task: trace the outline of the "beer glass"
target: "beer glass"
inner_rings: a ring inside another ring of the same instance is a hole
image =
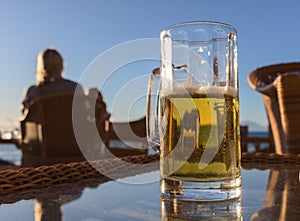
[[[191,201],[219,201],[237,198],[241,195],[241,173],[239,121],[239,106],[237,60],[237,32],[233,26],[217,22],[191,22],[173,25],[162,31],[160,35],[161,45],[161,63],[159,71],[159,80],[153,77],[155,73],[151,74],[149,83],[147,111],[147,137],[150,144],[160,151],[160,164],[161,194],[163,198]],[[152,99],[155,95],[153,87],[157,89],[156,98]]]
[[[236,198],[238,199],[225,201],[220,201],[205,203],[193,201],[167,200],[161,199],[161,221],[178,220],[207,220],[214,221],[212,220],[221,221],[243,221],[242,213],[242,209],[241,198]]]
[[[152,70],[152,71],[149,78],[148,89],[147,99],[146,118],[146,127],[147,141],[150,147],[154,150],[159,152],[160,142],[159,130],[158,121],[159,98],[160,80],[160,68],[156,68]]]

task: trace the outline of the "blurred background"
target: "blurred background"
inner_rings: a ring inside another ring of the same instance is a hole
[[[0,128],[4,130],[18,126],[18,119],[20,115],[20,101],[25,87],[35,83],[36,58],[39,51],[47,47],[53,47],[59,50],[65,59],[65,77],[79,82],[82,75],[92,62],[99,56],[112,48],[125,42],[143,38],[159,38],[159,34],[162,29],[170,25],[186,21],[205,20],[218,21],[234,25],[238,32],[239,74],[240,88],[241,122],[248,125],[250,130],[259,131],[267,131],[267,120],[261,96],[250,88],[247,81],[247,74],[258,67],[283,62],[300,61],[300,47],[299,38],[300,34],[299,1],[295,0],[275,1],[263,1],[259,0],[245,1],[234,0],[226,1],[180,0],[154,0],[150,1],[132,0],[128,1],[114,0],[63,1],[59,0],[46,1],[30,0],[26,1],[8,0],[0,0],[0,90]],[[100,89],[108,106],[108,110],[112,113],[112,120],[117,121],[138,118],[145,115],[145,97],[140,97],[130,109],[125,111],[118,107],[113,108],[113,102],[123,86],[131,80],[143,76],[148,76],[152,69],[159,65],[159,61],[142,61],[125,65],[114,72]],[[126,96],[129,97],[133,94],[145,94],[147,89],[146,77],[143,77],[140,83],[133,86],[126,87]],[[99,87],[95,81],[83,85],[86,89],[90,87]],[[119,99],[118,105],[122,106],[125,99]],[[103,74],[99,69],[99,75]]]

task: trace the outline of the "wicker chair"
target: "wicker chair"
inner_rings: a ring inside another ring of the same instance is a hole
[[[65,163],[86,160],[77,144],[73,129],[72,118],[72,110],[73,94],[56,94],[43,97],[32,103],[28,109],[24,113],[20,121],[22,138],[20,145],[22,149],[22,166],[31,166],[48,165],[56,163]],[[88,114],[83,103],[81,112]]]
[[[248,76],[248,81],[251,87],[262,94],[263,99],[275,147],[275,152],[279,154],[286,153],[300,153],[300,79],[300,62],[298,63],[288,63],[278,64],[262,67],[251,72]]]
[[[56,94],[43,97],[32,103],[23,116],[20,122],[22,138],[19,145],[22,150],[22,166],[26,167],[31,166],[50,165],[58,163],[65,163],[83,161],[87,159],[101,159],[111,157],[113,155],[108,155],[103,152],[104,144],[106,145],[107,150],[117,157],[132,155],[148,154],[146,143],[146,124],[145,117],[139,120],[128,122],[109,123],[108,128],[104,130],[96,123],[98,131],[93,126],[93,124],[100,121],[91,115],[94,113],[90,104],[93,103],[88,96],[77,97],[76,115],[81,120],[79,123],[81,130],[85,133],[83,140],[76,140],[72,120],[73,94]],[[128,141],[128,145],[124,144],[114,147],[109,144],[114,140],[121,141]],[[142,144],[142,148],[136,148],[135,145],[129,145],[134,142]],[[99,139],[100,135],[103,144]],[[81,149],[79,148],[78,141],[79,141]]]

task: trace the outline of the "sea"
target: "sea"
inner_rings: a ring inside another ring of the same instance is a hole
[[[21,154],[22,154],[20,149],[15,146],[17,145],[11,144],[0,144],[0,160],[7,162],[11,164],[18,165],[20,165],[21,159]]]
[[[21,154],[22,154],[21,150],[16,147],[16,145],[12,144],[0,144],[0,160],[8,162],[15,165],[20,165],[21,159]],[[266,137],[268,136],[268,132],[249,132],[249,136],[258,137]],[[253,150],[251,149],[255,150],[255,147],[249,145],[248,148],[249,151]],[[263,143],[262,145],[264,145]]]

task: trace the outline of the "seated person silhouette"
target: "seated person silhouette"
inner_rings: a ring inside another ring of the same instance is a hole
[[[83,87],[79,83],[63,78],[64,60],[57,50],[48,48],[40,52],[37,58],[36,80],[36,84],[31,86],[25,90],[22,101],[23,107],[23,115],[21,121],[21,126],[22,138],[21,142],[22,152],[22,166],[34,166],[64,162],[69,159],[58,159],[58,156],[64,157],[68,157],[71,162],[73,155],[74,159],[82,159],[81,151],[79,149],[76,141],[72,123],[73,96],[75,93],[84,95]],[[41,102],[41,98],[48,99]],[[53,158],[49,158],[50,154]],[[60,96],[63,99],[59,100]]]
[[[37,59],[36,80],[36,84],[29,87],[25,89],[22,101],[23,106],[23,110],[32,102],[43,96],[58,93],[74,93],[77,87],[77,91],[84,94],[83,87],[79,84],[73,81],[63,78],[64,61],[60,53],[54,49],[48,48],[41,51],[38,56]],[[32,116],[33,118],[36,116]]]

